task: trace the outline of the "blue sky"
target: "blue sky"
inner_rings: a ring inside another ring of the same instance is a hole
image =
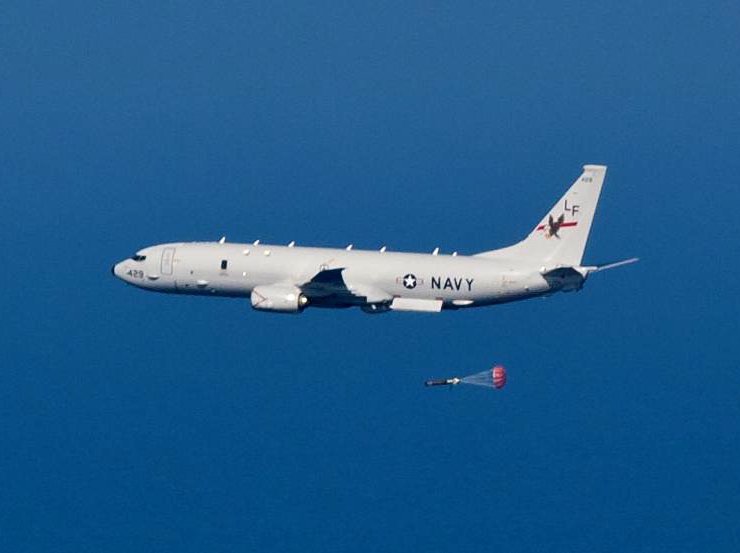
[[[612,3],[333,3],[5,3],[0,10],[0,171],[5,255],[0,342],[0,549],[10,551],[489,551],[737,551],[740,546],[738,278],[737,218],[740,133],[740,10],[735,2],[627,2]],[[522,237],[579,174],[582,163],[606,163],[610,169],[586,256],[591,263],[640,255],[640,264],[594,276],[581,293],[462,313],[368,316],[356,311],[313,311],[287,318],[251,312],[248,301],[164,296],[129,288],[110,277],[109,265],[146,245],[167,241],[217,239],[364,247],[471,253],[505,245]],[[509,382],[503,393],[466,387],[442,393],[421,386],[426,377],[477,372],[497,361],[508,366]]]

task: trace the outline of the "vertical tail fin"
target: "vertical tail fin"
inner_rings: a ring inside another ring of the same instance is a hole
[[[516,258],[548,265],[553,264],[575,266],[580,265],[588,238],[607,168],[601,165],[585,165],[582,173],[564,195],[541,220],[524,240],[510,247],[478,254],[483,257]]]

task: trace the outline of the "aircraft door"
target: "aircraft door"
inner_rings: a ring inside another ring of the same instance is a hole
[[[171,276],[173,273],[173,260],[174,256],[175,248],[168,247],[163,249],[161,261],[161,274],[164,275]]]

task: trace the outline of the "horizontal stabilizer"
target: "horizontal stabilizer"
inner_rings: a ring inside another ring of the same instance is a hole
[[[633,263],[639,260],[637,257],[601,265],[587,266],[560,266],[550,269],[544,267],[540,270],[540,274],[548,283],[551,288],[565,292],[581,290],[588,276],[592,273]]]
[[[541,271],[541,275],[547,279],[548,277],[553,278],[582,277],[583,279],[588,273],[588,268],[580,267],[557,267],[552,269]]]
[[[614,268],[634,263],[640,260],[638,258],[631,258],[615,262],[611,262],[606,264],[584,267],[589,273],[593,272],[597,272]]]

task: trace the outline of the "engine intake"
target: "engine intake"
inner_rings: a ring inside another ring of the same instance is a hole
[[[285,313],[299,313],[308,305],[308,298],[295,286],[287,284],[285,285],[272,285],[258,286],[254,288],[251,294],[251,303],[253,308],[258,310]]]

